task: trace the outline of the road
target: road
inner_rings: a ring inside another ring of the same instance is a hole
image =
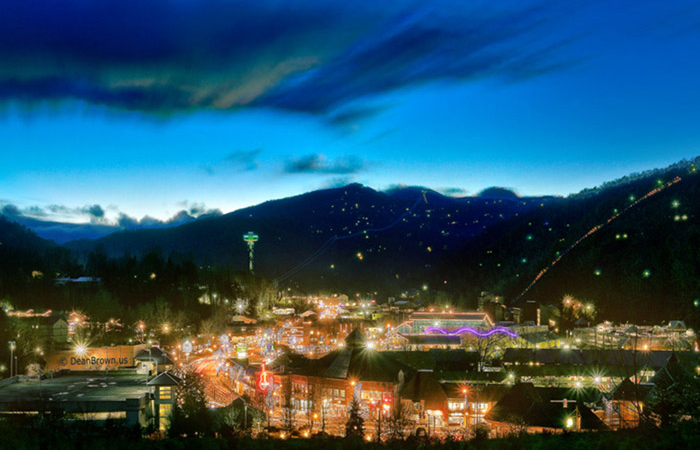
[[[217,369],[220,365],[220,361],[219,357],[208,356],[194,360],[189,363],[189,368],[201,375],[205,386],[205,394],[210,405],[220,407],[230,404],[237,396],[234,392],[229,384],[226,372],[222,370],[217,377]]]

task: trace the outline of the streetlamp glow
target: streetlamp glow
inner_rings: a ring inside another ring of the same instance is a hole
[[[571,417],[567,417],[565,424],[565,427],[568,429],[572,429],[574,425],[574,419]]]
[[[14,351],[16,347],[16,342],[14,341],[9,341],[8,343],[10,347],[11,352],[10,359],[10,377],[14,376],[13,375],[13,370],[16,370],[13,365],[14,359]]]

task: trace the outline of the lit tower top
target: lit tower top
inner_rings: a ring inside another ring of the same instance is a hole
[[[254,262],[254,245],[259,239],[258,235],[251,231],[243,235],[243,240],[247,243],[248,247],[249,271],[253,274]]]

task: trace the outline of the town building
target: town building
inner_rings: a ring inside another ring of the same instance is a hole
[[[386,334],[386,348],[396,350],[400,349],[423,351],[436,348],[449,349],[460,348],[471,335],[462,333],[467,327],[475,330],[483,330],[491,328],[494,324],[486,312],[442,312],[420,311],[412,313],[406,321],[389,330]]]
[[[284,414],[285,407],[295,423],[304,425],[308,431],[323,429],[327,432],[333,428],[340,428],[344,423],[350,403],[354,397],[359,401],[362,409],[371,417],[378,418],[386,416],[398,400],[398,395],[403,385],[415,372],[412,368],[372,348],[358,328],[346,337],[343,348],[335,350],[320,358],[300,360],[283,367],[273,363],[272,381],[265,385],[261,384],[262,370],[257,371],[256,398],[265,406],[276,407],[280,414]],[[249,381],[245,383],[241,382],[238,386],[250,386],[250,377],[244,376]]]
[[[101,374],[65,371],[57,373],[47,378],[17,376],[4,380],[0,384],[0,413],[8,414],[49,415],[71,419],[90,420],[123,420],[125,424],[147,426],[150,414],[150,392],[145,377],[132,373],[117,373]]]
[[[115,370],[123,368],[132,368],[137,364],[133,356],[146,347],[146,345],[117,345],[119,346],[98,347],[76,346],[72,349],[68,350],[61,350],[48,352],[45,357],[46,364],[45,368],[47,372],[63,370],[82,371],[95,370],[93,371]]]
[[[563,393],[559,390],[547,388],[536,388],[532,383],[522,382],[514,385],[485,415],[485,419],[491,428],[494,434],[508,434],[519,429],[529,432],[559,432],[567,430],[600,430],[606,428],[602,420],[596,416],[581,398]]]
[[[125,425],[146,427],[152,425],[162,431],[167,428],[170,413],[175,401],[174,390],[180,379],[167,371],[149,381],[147,377],[132,370],[124,371],[93,372],[63,370],[44,376],[29,377],[21,375],[12,377],[0,382],[0,416],[8,414],[15,415],[22,414],[34,417],[49,416],[54,419],[101,421],[110,420],[121,422]]]
[[[155,423],[160,432],[165,432],[169,428],[172,413],[175,402],[175,389],[182,381],[181,379],[170,372],[163,372],[148,382],[147,385],[153,388],[153,411]]]
[[[150,375],[156,375],[164,371],[171,370],[174,366],[174,362],[168,353],[158,347],[152,347],[148,348],[144,348],[137,353],[134,357],[134,360],[137,366],[137,373],[146,373]]]

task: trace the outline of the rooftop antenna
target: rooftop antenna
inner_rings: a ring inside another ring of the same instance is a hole
[[[251,231],[243,235],[243,240],[247,243],[248,247],[248,254],[249,270],[252,275],[254,268],[254,245],[259,239],[258,235]]]

